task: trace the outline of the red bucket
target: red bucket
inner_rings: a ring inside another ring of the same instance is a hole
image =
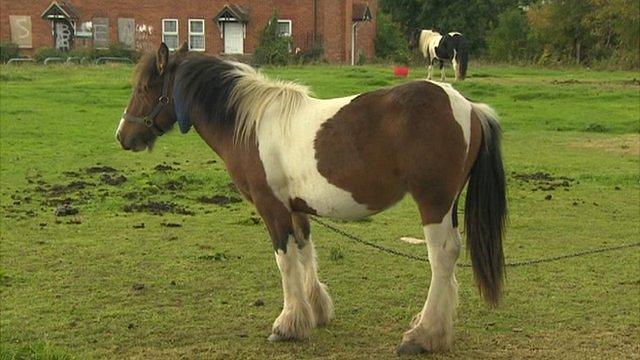
[[[399,77],[407,77],[409,73],[409,69],[408,67],[400,66],[396,66],[393,70],[394,76]]]

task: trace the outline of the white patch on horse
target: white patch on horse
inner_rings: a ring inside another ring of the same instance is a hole
[[[441,87],[447,94],[449,98],[452,111],[455,119],[460,126],[463,132],[464,138],[467,148],[467,153],[468,151],[470,142],[471,122],[471,117],[472,103],[469,101],[449,84],[435,81],[429,81],[432,83]]]
[[[463,35],[459,32],[455,31],[453,32],[449,32],[448,35],[452,36],[459,35]]]
[[[116,139],[118,139],[118,136],[124,125],[125,121],[124,117],[125,116],[121,117],[120,121],[116,130],[115,135]],[[126,107],[123,112],[123,114],[125,114],[127,109]]]
[[[276,104],[268,109],[262,120],[263,124],[256,130],[260,157],[265,171],[268,183],[276,196],[289,208],[291,199],[299,198],[304,200],[319,215],[339,219],[356,219],[375,213],[354,200],[352,194],[331,184],[318,172],[318,163],[315,157],[316,151],[314,145],[316,136],[322,125],[336,114],[339,110],[350,102],[355,96],[325,100],[309,98],[303,105],[298,108],[288,126],[288,131],[283,134],[281,120],[277,115],[281,111]]]

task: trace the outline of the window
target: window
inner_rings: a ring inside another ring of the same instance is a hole
[[[104,49],[108,47],[109,43],[109,18],[93,18],[92,25],[94,41],[94,47],[98,49]]]
[[[292,21],[290,20],[278,20],[278,35],[283,36],[291,37],[292,35]]]
[[[167,46],[170,50],[174,50],[178,48],[179,39],[178,36],[178,19],[162,19],[162,40]]]
[[[205,21],[202,19],[189,19],[189,50],[194,51],[205,51]]]

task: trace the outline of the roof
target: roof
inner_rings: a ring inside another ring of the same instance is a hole
[[[243,23],[247,23],[249,20],[249,13],[248,9],[242,6],[234,4],[226,4],[223,8],[213,19],[219,22],[230,21],[235,21]]]
[[[63,1],[59,3],[57,1],[53,1],[46,10],[42,13],[41,18],[46,19],[64,18],[69,19],[79,19],[79,15],[77,11],[73,5],[66,1]]]
[[[354,3],[352,9],[352,21],[355,22],[367,21],[371,21],[373,17],[370,9],[368,5],[364,3]]]

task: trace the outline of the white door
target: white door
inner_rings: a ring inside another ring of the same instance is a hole
[[[226,22],[224,25],[224,50],[225,54],[243,54],[243,27],[241,23],[235,22]]]

